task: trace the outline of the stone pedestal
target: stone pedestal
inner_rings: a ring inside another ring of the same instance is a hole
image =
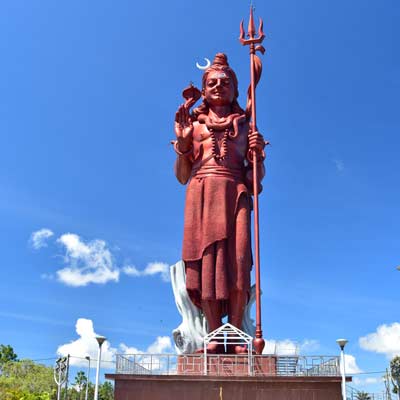
[[[246,376],[217,376],[154,375],[107,374],[105,378],[115,380],[115,400],[250,400],[341,400],[341,377],[291,377],[269,376],[252,377]]]

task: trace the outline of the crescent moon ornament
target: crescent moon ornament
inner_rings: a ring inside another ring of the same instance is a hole
[[[205,62],[206,60],[206,65],[200,65],[197,61],[196,63],[196,67],[201,70],[206,70],[209,66],[210,68],[211,63],[209,59],[208,58],[204,58]]]

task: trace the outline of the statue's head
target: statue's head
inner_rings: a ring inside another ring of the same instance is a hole
[[[202,93],[204,94],[208,77],[212,73],[219,73],[221,76],[226,75],[228,79],[232,82],[234,91],[234,97],[236,100],[239,94],[238,89],[238,83],[236,75],[234,71],[229,67],[227,56],[223,53],[217,53],[215,57],[211,66],[206,69],[203,75],[202,82]]]
[[[229,103],[231,106],[232,113],[236,113],[243,114],[244,112],[239,105],[237,99],[239,94],[238,89],[238,81],[235,72],[230,67],[226,55],[222,53],[217,53],[212,63],[205,71],[202,78],[202,89],[203,103],[197,108],[193,110],[193,115],[196,119],[199,114],[207,114],[210,105],[208,100],[212,99],[208,96],[212,96],[212,89],[211,85],[217,85],[216,81],[218,80],[227,85],[226,90],[230,92],[230,99]]]

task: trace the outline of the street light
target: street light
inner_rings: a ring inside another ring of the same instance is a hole
[[[346,384],[345,365],[345,359],[344,350],[345,346],[348,342],[348,340],[346,339],[337,339],[336,341],[339,346],[340,346],[341,352],[341,363],[343,367],[342,370],[342,396],[343,400],[345,400],[347,399],[346,394]]]
[[[88,391],[90,379],[90,356],[86,356],[85,359],[88,360],[88,367],[87,378],[85,394],[85,400],[88,400]]]
[[[98,400],[98,395],[99,377],[100,369],[101,353],[101,349],[102,345],[106,339],[106,337],[102,336],[96,336],[96,339],[98,343],[99,348],[98,348],[97,367],[96,372],[95,391],[94,396],[94,400]]]

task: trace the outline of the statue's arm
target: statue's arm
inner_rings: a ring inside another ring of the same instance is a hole
[[[175,162],[174,169],[175,175],[179,182],[184,185],[187,183],[191,175],[192,167],[192,163],[190,159],[187,154],[180,155],[178,154]]]
[[[265,168],[264,161],[259,161],[257,164],[257,177],[260,183],[262,181],[265,175]],[[251,169],[252,171],[252,167],[251,165]]]
[[[253,165],[252,163],[248,163],[246,167],[245,180],[246,185],[251,194],[253,194]],[[263,179],[265,175],[265,169],[264,162],[260,160],[257,164],[257,171],[258,189],[258,193],[261,193],[263,188],[261,182]]]

